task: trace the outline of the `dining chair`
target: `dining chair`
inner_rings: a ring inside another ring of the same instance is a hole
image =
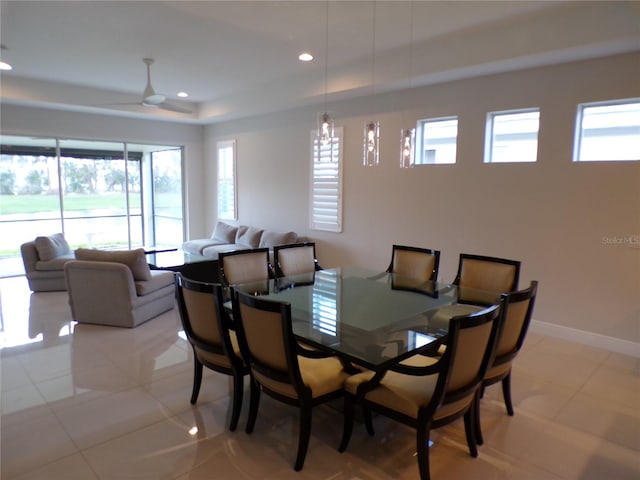
[[[232,410],[229,428],[232,432],[236,429],[242,405],[245,375],[249,374],[249,368],[241,354],[235,331],[230,328],[230,320],[223,306],[223,291],[221,285],[190,280],[177,273],[175,277],[175,295],[181,320],[187,339],[192,347],[194,356],[194,375],[191,404],[195,404],[199,395],[203,374],[203,366],[220,373],[230,375],[233,379]]]
[[[410,246],[397,245],[393,245],[392,250],[392,257],[387,272],[396,274],[403,277],[424,281],[436,281],[438,276],[440,254],[439,250],[428,249]]]
[[[464,417],[465,433],[470,455],[476,458],[478,454],[475,433],[475,416],[479,389],[492,358],[502,318],[500,305],[493,305],[481,311],[450,319],[448,335],[448,346],[443,355],[437,358],[418,354],[378,372],[366,371],[349,377],[345,383],[344,428],[339,451],[345,451],[353,430],[355,403],[360,404],[363,408],[365,424],[370,435],[374,434],[371,411],[379,413],[416,429],[417,453],[420,478],[424,480],[430,479],[429,459],[429,446],[430,431]]]
[[[294,336],[292,328],[291,307],[289,303],[271,301],[244,293],[232,288],[232,295],[233,316],[241,332],[239,336],[241,349],[250,366],[251,385],[249,415],[246,428],[248,434],[252,433],[256,422],[261,391],[280,401],[298,407],[300,416],[298,447],[294,468],[297,472],[303,468],[310,437],[313,407],[343,395],[344,380],[348,377],[339,359],[317,350],[307,350],[300,348]]]
[[[223,284],[228,285],[255,282],[267,280],[273,276],[269,262],[269,248],[255,248],[232,251],[219,254],[219,264],[220,278]]]
[[[503,305],[504,310],[503,314],[504,322],[497,343],[495,355],[483,379],[480,391],[480,399],[486,387],[501,381],[503,396],[508,415],[513,416],[514,412],[511,397],[511,379],[512,363],[523,345],[531,319],[538,287],[538,282],[534,280],[527,289],[507,294]],[[478,445],[483,443],[480,420],[480,413],[478,409],[475,417],[476,421],[476,438]],[[475,405],[479,407],[479,402]]]
[[[314,242],[306,242],[300,243],[273,246],[275,277],[290,276],[317,271],[322,269],[318,261]]]

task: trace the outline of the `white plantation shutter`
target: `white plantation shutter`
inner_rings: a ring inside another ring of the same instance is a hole
[[[342,232],[342,128],[336,126],[334,136],[329,144],[323,145],[319,142],[316,131],[311,131],[311,157],[312,161],[310,197],[310,227],[315,230]]]

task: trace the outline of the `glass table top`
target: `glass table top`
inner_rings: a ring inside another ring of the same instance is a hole
[[[472,299],[478,310],[499,301],[499,294],[459,288],[447,283],[422,282],[390,274],[355,268],[336,268],[272,280],[239,285],[237,289],[247,293],[264,296],[275,301],[288,302],[291,307],[294,334],[311,345],[330,350],[349,360],[372,369],[380,368],[391,362],[411,355],[423,350],[431,343],[447,334],[449,317],[436,314],[445,306],[459,303],[461,294]]]

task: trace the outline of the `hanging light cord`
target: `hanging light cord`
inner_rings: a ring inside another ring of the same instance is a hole
[[[412,1],[410,5],[410,27],[409,32],[410,40],[409,63],[409,88],[412,88],[413,84],[413,25],[414,2]]]
[[[374,0],[373,3],[373,17],[372,40],[372,66],[371,75],[372,95],[375,94],[375,58],[376,36],[376,1]]]
[[[325,53],[325,69],[324,74],[325,78],[324,107],[326,113],[327,105],[328,79],[328,62],[329,40],[329,1],[327,0],[325,6]]]

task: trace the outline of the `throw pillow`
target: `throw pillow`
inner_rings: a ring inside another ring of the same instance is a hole
[[[216,226],[212,235],[212,239],[219,241],[223,243],[234,243],[236,237],[237,227],[227,224],[223,222],[217,222]]]
[[[236,236],[234,242],[235,244],[239,244],[240,243],[239,240],[247,231],[247,230],[249,227],[245,225],[239,225],[237,229]]]
[[[62,233],[57,233],[49,236],[39,236],[34,241],[38,256],[41,261],[48,261],[70,252],[70,247]]]
[[[247,227],[245,231],[240,235],[236,237],[236,243],[245,246],[252,248],[258,248],[263,230],[257,229],[253,227]]]
[[[142,248],[121,251],[117,250],[109,251],[93,249],[84,249],[80,248],[75,251],[75,256],[77,260],[94,261],[101,261],[121,263],[127,265],[136,281],[145,281],[151,279],[151,272],[146,258],[144,249]]]
[[[294,243],[297,241],[297,234],[293,232],[282,233],[269,231],[265,230],[262,235],[260,240],[259,247],[262,248],[269,247],[267,248],[272,248],[277,245],[282,245]]]

